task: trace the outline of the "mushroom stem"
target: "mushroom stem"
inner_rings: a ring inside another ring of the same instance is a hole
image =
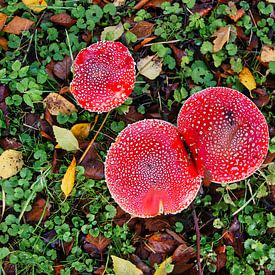
[[[199,275],[203,275],[202,266],[201,268],[200,253],[200,231],[198,223],[198,217],[197,217],[195,208],[193,204],[192,203],[191,209],[192,207],[192,214],[195,226],[196,235],[197,251],[196,256],[197,254],[197,259],[198,273]]]
[[[96,139],[98,135],[102,129],[105,124],[110,113],[110,110],[106,115],[103,121],[100,126],[95,135],[91,141],[82,155],[79,161],[78,162],[79,165],[83,160],[92,146]]]

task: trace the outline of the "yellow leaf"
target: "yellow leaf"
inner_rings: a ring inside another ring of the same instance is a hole
[[[67,129],[56,126],[53,126],[53,130],[56,140],[61,148],[68,151],[75,151],[79,149],[79,145],[78,141],[71,131]]]
[[[151,80],[153,80],[159,76],[161,72],[162,68],[162,60],[158,58],[155,58],[155,56],[147,56],[147,57],[140,59],[140,60],[137,64],[137,68],[140,73]]]
[[[172,257],[168,257],[170,258],[165,259],[156,270],[154,274],[155,275],[166,275],[172,272],[174,267],[175,266],[171,265],[172,261]],[[167,271],[169,266],[173,267],[170,269],[172,270]]]
[[[18,151],[11,149],[4,151],[0,157],[0,178],[6,179],[17,174],[22,168],[24,163],[23,160],[22,153]]]
[[[70,194],[74,186],[75,179],[76,167],[76,160],[74,156],[73,159],[66,172],[62,180],[61,189],[67,198]]]
[[[81,141],[85,140],[88,136],[90,132],[91,124],[92,123],[80,123],[72,126],[71,131],[78,140]]]
[[[59,114],[68,115],[74,112],[78,112],[77,111],[76,107],[72,103],[62,96],[57,93],[50,93],[44,100],[45,103],[51,115],[55,115],[57,116]]]
[[[217,30],[217,31],[212,35],[216,37],[213,42],[214,46],[213,47],[213,51],[214,53],[219,51],[223,48],[224,44],[228,42],[230,35],[230,31],[231,27],[229,26],[225,26],[227,27],[222,27]]]
[[[261,54],[260,58],[261,56],[261,61],[264,62],[270,62],[275,61],[275,47],[269,46],[264,45],[262,48]]]
[[[134,264],[129,261],[123,259],[112,255],[111,257],[113,261],[113,264],[114,268],[113,268],[115,275],[141,275],[144,273],[139,269],[134,265]]]
[[[36,12],[39,12],[43,10],[47,7],[47,2],[44,0],[22,0],[22,1],[27,7]]]
[[[106,36],[107,38],[107,40],[112,41],[118,40],[122,35],[124,32],[124,28],[122,23],[120,22],[119,24],[115,26],[111,26],[105,27],[102,33],[100,38],[102,41],[106,40]]]
[[[239,77],[240,82],[250,91],[256,88],[256,83],[254,77],[250,71],[247,67],[244,67],[242,71],[240,72]]]

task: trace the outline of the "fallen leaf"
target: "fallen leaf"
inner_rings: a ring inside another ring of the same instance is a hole
[[[22,152],[17,151],[12,149],[8,149],[1,154],[0,159],[0,178],[5,179],[9,178],[17,174],[22,168],[24,163],[23,160]]]
[[[59,144],[61,148],[67,151],[75,151],[79,149],[79,145],[78,141],[70,130],[56,126],[53,126],[53,129],[54,135],[58,144]]]
[[[113,4],[117,7],[125,5],[126,1],[127,0],[114,0]]]
[[[2,37],[0,37],[0,47],[2,47],[6,52],[8,49],[8,40],[6,38]]]
[[[161,72],[162,68],[162,59],[160,59],[154,56],[147,56],[147,57],[140,59],[140,60],[137,64],[137,68],[139,72],[139,73],[143,75],[151,80],[153,80],[159,76]]]
[[[215,250],[215,251],[217,255],[216,265],[217,271],[218,273],[224,266],[225,268],[227,258],[226,255],[226,247],[225,245],[222,245],[218,246]]]
[[[164,233],[157,233],[149,237],[148,242],[148,248],[146,247],[144,248],[157,253],[163,253],[168,254],[174,251],[178,244],[178,243],[171,235]]]
[[[32,210],[30,212],[26,212],[25,214],[25,218],[28,223],[31,222],[39,222],[39,221],[41,218],[42,217],[42,221],[45,221],[50,215],[50,210],[51,206],[44,198],[40,198],[36,200],[32,206]],[[43,217],[41,216],[43,215]]]
[[[275,61],[275,46],[270,46],[264,45],[262,48],[261,55],[260,57],[262,62],[270,62]]]
[[[92,257],[98,257],[99,255],[101,258],[103,254],[107,247],[111,242],[111,240],[105,237],[101,234],[97,237],[94,237],[89,234],[85,237],[85,239],[83,247],[85,251],[86,252]]]
[[[5,24],[8,17],[6,14],[0,12],[0,31],[1,31]]]
[[[47,2],[44,0],[22,0],[22,1],[27,7],[36,12],[39,12],[43,10],[47,7]]]
[[[230,13],[229,17],[235,22],[237,22],[243,15],[244,17],[245,12],[242,8],[238,10],[234,2],[230,1],[228,4],[228,5],[230,9]]]
[[[70,15],[65,12],[63,12],[59,14],[56,14],[50,17],[50,21],[58,25],[65,26],[63,27],[69,28],[74,25],[77,21],[77,20],[72,18]]]
[[[213,8],[213,4],[211,3],[205,3],[201,4],[196,4],[194,8],[193,7],[191,11],[194,13],[198,13],[203,17],[207,15]]]
[[[253,98],[253,102],[257,105],[256,106],[260,107],[267,106],[270,101],[270,97],[269,94],[263,89],[259,88],[252,91],[254,92],[252,93],[257,95],[257,98]]]
[[[150,36],[152,34],[154,26],[154,24],[146,21],[141,21],[137,23],[130,31],[138,37],[136,38],[144,38]]]
[[[160,216],[152,218],[145,219],[144,224],[146,229],[147,229],[152,232],[159,231],[164,229],[169,228],[171,227],[166,217],[158,217]]]
[[[89,135],[91,127],[91,123],[79,123],[72,126],[71,131],[78,140],[81,141],[85,140]]]
[[[104,40],[113,41],[118,40],[122,35],[124,32],[124,28],[122,23],[120,22],[118,25],[105,27],[102,33],[101,34],[100,38],[103,42]]]
[[[46,104],[46,106],[51,115],[55,115],[56,116],[59,114],[68,115],[74,112],[78,112],[77,111],[76,107],[72,103],[62,96],[57,93],[50,93],[44,100],[44,101]]]
[[[138,268],[145,274],[152,274],[152,269],[141,260],[137,255],[133,254],[131,254],[130,257],[130,259],[137,267]]]
[[[154,36],[146,38],[138,44],[133,47],[134,51],[137,51],[145,45],[152,41],[153,40],[157,38],[157,36]]]
[[[14,138],[4,137],[6,138],[1,138],[0,141],[0,145],[4,150],[13,149],[18,149],[22,147],[22,144],[19,142]]]
[[[167,268],[170,264],[171,266],[172,261],[172,257],[168,257],[170,258],[165,259],[159,266],[154,273],[154,275],[166,275],[172,272],[173,271],[173,267],[174,267],[172,264],[172,270],[169,272],[167,272]]]
[[[113,261],[113,267],[114,273],[117,275],[141,275],[144,273],[139,269],[132,263],[131,262],[115,256],[113,255],[111,255],[111,257]]]
[[[256,88],[256,83],[254,77],[251,72],[247,67],[244,67],[242,71],[240,72],[239,77],[240,82],[250,91]]]
[[[230,31],[231,27],[229,26],[225,26],[227,27],[222,27],[217,30],[213,35],[215,37],[216,37],[213,42],[214,46],[213,47],[213,51],[214,53],[219,51],[223,48],[224,44],[228,42],[230,35]]]
[[[75,181],[76,165],[76,160],[74,156],[73,159],[66,172],[62,180],[61,186],[61,190],[62,190],[66,197],[67,198],[70,194],[74,186]]]
[[[172,50],[176,60],[177,65],[179,66],[181,65],[182,57],[186,56],[187,55],[185,51],[177,48],[177,47],[170,43],[169,45]]]
[[[23,32],[21,31],[29,30],[31,27],[35,22],[32,21],[28,19],[17,16],[15,16],[3,29],[3,31],[9,33],[17,35],[19,35]]]
[[[66,80],[71,72],[72,61],[70,56],[65,56],[65,57],[62,61],[56,62],[53,66],[53,72],[58,78],[62,80]]]
[[[147,1],[148,2],[144,5],[144,9],[151,8],[160,8],[161,6],[164,2],[168,2],[170,3],[173,1],[171,0],[150,0],[149,2]]]

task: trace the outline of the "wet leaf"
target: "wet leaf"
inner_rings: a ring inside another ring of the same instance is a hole
[[[3,29],[3,31],[9,33],[17,35],[19,35],[23,32],[21,31],[29,30],[31,27],[35,22],[32,21],[28,19],[17,16],[15,16]]]
[[[39,12],[43,10],[47,7],[47,2],[44,0],[22,0],[23,3],[30,9],[36,12]]]
[[[71,131],[67,129],[56,126],[53,126],[53,129],[54,135],[58,144],[59,144],[61,148],[67,151],[75,151],[79,149],[79,145],[78,141]]]
[[[165,229],[171,227],[166,217],[154,217],[156,218],[151,218],[145,219],[144,224],[146,229],[147,229],[152,232],[153,232]]]
[[[66,80],[71,72],[72,61],[70,56],[65,56],[65,58],[61,61],[55,63],[53,67],[53,71],[54,75],[55,75],[62,80]]]
[[[260,57],[262,62],[270,62],[275,61],[275,48],[274,46],[270,46],[264,45],[262,48],[261,55]]]
[[[75,106],[69,101],[65,98],[57,93],[50,93],[44,100],[44,101],[46,104],[46,106],[51,115],[55,115],[57,116],[59,114],[68,115],[74,112],[77,112],[77,110]]]
[[[8,17],[6,14],[0,12],[0,31],[1,31],[5,24]]]
[[[245,66],[241,72],[240,71],[239,78],[240,82],[250,91],[256,88],[256,83],[255,79],[250,70],[246,67]]]
[[[18,149],[22,147],[22,144],[19,142],[14,138],[9,138],[8,137],[0,139],[0,145],[4,150],[13,149]]]
[[[111,257],[113,261],[113,269],[115,274],[118,275],[141,275],[144,273],[139,269],[133,264],[131,262],[115,256],[113,255],[111,255]]]
[[[166,275],[172,272],[173,271],[173,267],[175,266],[171,265],[172,261],[172,257],[168,257],[170,258],[165,259],[159,266],[154,273],[154,275]]]
[[[81,141],[85,140],[89,135],[91,127],[91,123],[79,123],[72,126],[71,131],[78,140]]]
[[[50,215],[50,211],[51,205],[43,198],[38,198],[34,203],[32,206],[32,210],[29,212],[25,213],[25,218],[27,222],[38,222],[41,218],[41,217],[43,214],[42,221],[45,221]]]
[[[172,252],[173,251],[174,251],[178,244],[178,243],[171,235],[164,233],[158,233],[149,237],[148,242],[148,247],[156,253],[163,253],[167,254]]]
[[[162,60],[154,56],[147,56],[147,57],[140,59],[140,60],[137,64],[137,68],[140,73],[151,80],[153,80],[159,76],[162,70]]]
[[[2,37],[0,37],[0,47],[2,47],[6,52],[8,49],[8,40],[6,38]]]
[[[104,252],[108,246],[111,242],[111,240],[105,237],[101,234],[97,237],[94,237],[89,234],[85,237],[85,239],[84,248],[85,252],[89,253],[90,256],[95,257],[102,256]]]
[[[214,46],[213,47],[213,52],[217,52],[221,50],[225,44],[226,43],[228,42],[230,36],[230,32],[231,28],[230,26],[225,26],[227,27],[222,27],[217,30],[213,35],[215,37],[216,37],[213,42]]]
[[[119,24],[115,26],[111,26],[105,27],[102,33],[101,34],[100,38],[102,41],[106,40],[111,41],[115,41],[119,39],[122,35],[124,32],[124,28],[122,23],[120,22]]]
[[[73,159],[66,172],[62,180],[61,186],[61,190],[62,190],[66,197],[67,198],[70,194],[74,186],[75,181],[76,165],[76,160],[74,156]]]
[[[65,12],[63,12],[59,14],[56,14],[50,17],[50,20],[54,23],[58,25],[65,26],[63,27],[69,28],[74,25],[77,21],[78,20],[73,19],[70,15]]]
[[[17,151],[12,149],[7,149],[9,150],[4,151],[0,157],[0,178],[6,179],[11,177],[17,174],[22,168],[24,163],[23,160],[22,152]]]
[[[129,30],[137,36],[137,38],[142,38],[150,36],[152,34],[154,26],[154,24],[149,22],[144,21],[140,21],[142,22],[138,22],[132,29]]]

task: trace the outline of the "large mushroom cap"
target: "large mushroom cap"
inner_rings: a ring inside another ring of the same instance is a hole
[[[74,77],[70,87],[73,94],[81,107],[92,112],[106,112],[120,105],[125,101],[132,91],[135,81],[135,63],[128,49],[124,45],[119,42],[112,42],[106,41],[96,43],[80,51],[75,60],[74,65]]]
[[[206,89],[195,94],[187,100],[180,111],[178,118],[178,127],[185,141],[191,152],[196,164],[198,171],[201,176],[208,175],[213,182],[222,183],[228,183],[241,180],[246,178],[255,172],[263,162],[267,153],[269,140],[268,127],[264,117],[253,102],[238,91],[228,88],[220,87]]]
[[[186,208],[194,199],[200,187],[200,179],[186,151],[177,128],[170,123],[159,120],[151,119],[149,120],[142,120],[130,125],[121,132],[109,150],[107,156],[105,166],[105,174],[108,187],[112,196],[122,209],[134,216],[143,217],[151,217],[161,214],[172,214],[177,213]]]

